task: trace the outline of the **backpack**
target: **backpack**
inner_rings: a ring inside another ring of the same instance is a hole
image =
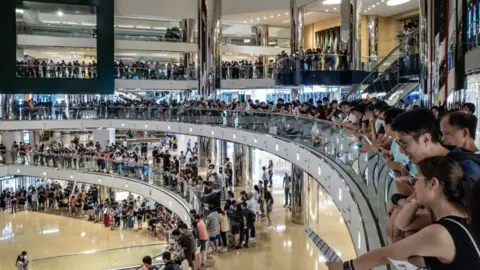
[[[480,180],[480,155],[470,151],[463,149],[459,147],[456,147],[447,154],[447,158],[448,157],[458,162],[462,169],[465,175],[471,178],[476,182]],[[469,180],[462,180],[462,184],[466,195],[466,198],[470,200],[472,197],[472,191],[473,187]]]
[[[446,156],[458,162],[462,168],[465,174],[471,178],[476,181],[480,180],[480,155],[470,151],[463,149],[459,147],[455,147]]]

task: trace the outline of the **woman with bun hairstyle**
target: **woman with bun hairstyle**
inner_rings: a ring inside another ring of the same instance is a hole
[[[333,270],[343,270],[347,269],[360,270],[372,269],[379,266],[390,264],[389,258],[393,260],[407,260],[419,267],[426,267],[430,270],[459,269],[480,269],[480,250],[479,246],[480,230],[479,218],[480,212],[479,204],[480,192],[480,184],[472,182],[469,178],[465,177],[460,165],[452,159],[444,156],[437,156],[422,160],[417,164],[418,172],[417,177],[411,177],[411,183],[415,189],[415,198],[408,203],[426,207],[431,212],[432,223],[414,234],[402,240],[391,245],[373,250],[355,259],[341,263],[327,263],[328,269]]]

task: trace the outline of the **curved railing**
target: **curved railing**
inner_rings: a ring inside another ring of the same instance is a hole
[[[137,182],[159,188],[163,189],[166,194],[177,200],[183,199],[179,203],[183,205],[187,205],[191,209],[195,209],[198,213],[202,213],[205,209],[202,203],[200,185],[195,186],[190,182],[177,175],[162,170],[162,168],[156,167],[151,164],[135,163],[121,161],[88,155],[64,155],[47,152],[42,152],[30,151],[22,152],[8,152],[0,153],[2,159],[1,163],[9,165],[12,164],[30,166],[46,167],[66,170],[105,176],[111,176]],[[169,208],[169,204],[164,206]],[[97,184],[106,184],[103,182]]]
[[[287,142],[293,142],[305,148],[322,159],[327,158],[352,178],[356,187],[361,192],[361,196],[367,201],[370,214],[374,217],[376,224],[368,224],[376,227],[376,233],[380,236],[382,245],[386,243],[385,230],[386,232],[387,205],[390,194],[391,179],[389,173],[382,158],[377,153],[360,153],[358,149],[360,142],[356,141],[344,130],[340,129],[328,121],[318,120],[295,115],[290,115],[268,112],[250,112],[230,111],[207,109],[203,110],[184,108],[164,108],[148,107],[130,108],[108,107],[93,107],[91,108],[32,108],[27,111],[20,110],[5,117],[10,120],[35,119],[114,119],[137,120],[151,120],[211,125],[240,129],[247,131],[270,134]],[[357,197],[357,201],[362,199]]]

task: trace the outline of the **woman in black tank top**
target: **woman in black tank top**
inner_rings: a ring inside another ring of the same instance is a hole
[[[375,249],[353,260],[342,263],[327,263],[328,269],[333,270],[364,270],[383,265],[390,264],[390,260],[401,260],[414,259],[414,264],[421,269],[442,270],[480,269],[480,244],[478,240],[480,236],[479,223],[480,208],[478,207],[480,195],[480,184],[474,183],[467,179],[458,163],[447,157],[439,156],[425,159],[417,164],[419,170],[417,176],[411,179],[411,183],[415,188],[416,198],[409,203],[417,203],[430,209],[433,213],[435,222],[416,233],[400,241],[386,247]],[[466,201],[471,201],[467,206]]]

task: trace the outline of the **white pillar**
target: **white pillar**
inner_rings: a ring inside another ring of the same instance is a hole
[[[5,146],[8,152],[9,150],[10,152],[13,142],[15,142],[18,144],[20,144],[21,139],[22,141],[22,135],[21,137],[22,132],[16,131],[14,132],[4,132],[1,134],[2,138],[2,142]]]
[[[111,128],[107,128],[105,129],[98,129],[93,131],[93,137],[94,143],[99,142],[99,143],[104,150],[107,145],[110,145],[115,142],[115,129]]]

